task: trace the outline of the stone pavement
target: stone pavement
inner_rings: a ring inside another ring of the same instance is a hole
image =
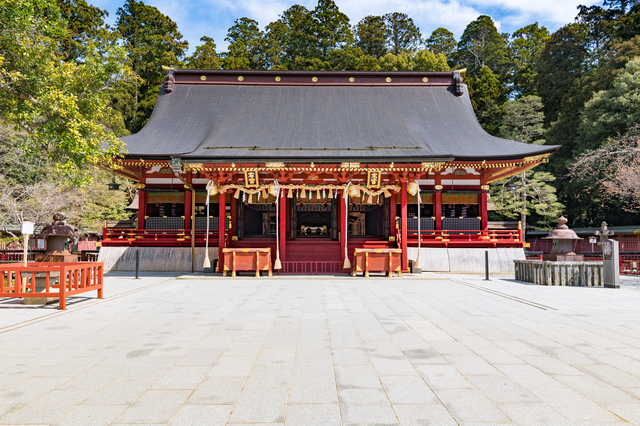
[[[80,297],[63,313],[53,305],[43,308],[22,306],[15,300],[0,302],[0,424],[110,425],[386,425],[455,425],[492,424],[545,425],[640,424],[640,279],[624,279],[622,289],[544,287],[521,283],[505,277],[482,281],[481,277],[423,274],[422,279],[408,275],[400,279],[335,277],[214,278],[155,274],[136,281],[126,274],[111,274],[105,279],[105,300]]]

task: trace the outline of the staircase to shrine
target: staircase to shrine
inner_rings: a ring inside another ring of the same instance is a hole
[[[285,274],[337,274],[351,272],[343,268],[342,254],[344,247],[340,241],[335,241],[328,238],[300,238],[295,240],[286,241],[286,260],[281,262],[283,267],[278,273]],[[353,253],[356,248],[396,248],[396,243],[387,241],[382,238],[372,237],[349,237],[348,242],[348,252],[349,258],[353,263]],[[230,247],[235,248],[271,248],[273,261],[276,256],[276,238],[256,238],[251,237],[231,242]]]

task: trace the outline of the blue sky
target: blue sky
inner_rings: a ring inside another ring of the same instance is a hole
[[[601,4],[603,0],[402,0],[335,0],[340,10],[348,15],[353,25],[366,15],[381,15],[391,12],[400,12],[408,14],[419,27],[424,37],[428,37],[435,28],[444,27],[453,32],[457,38],[461,35],[468,23],[483,14],[491,16],[501,32],[512,32],[530,23],[536,22],[547,27],[551,32],[575,19],[578,4]],[[225,51],[227,44],[223,39],[236,18],[246,17],[257,20],[262,29],[269,23],[277,19],[279,14],[292,5],[297,3],[311,9],[317,4],[317,0],[304,0],[296,2],[292,0],[146,0],[145,3],[152,5],[177,22],[180,31],[189,42],[190,52],[200,43],[199,38],[205,35],[214,38],[219,51]],[[109,15],[107,22],[113,24],[116,18],[116,10],[123,4],[123,0],[87,0],[92,4],[108,11]]]

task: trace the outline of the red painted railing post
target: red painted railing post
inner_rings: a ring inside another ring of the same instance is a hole
[[[59,310],[66,310],[66,290],[67,272],[65,266],[61,266],[59,269]]]

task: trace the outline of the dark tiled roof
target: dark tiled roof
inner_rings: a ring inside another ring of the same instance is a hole
[[[281,84],[239,83],[236,77],[225,71],[209,72],[206,83],[193,78],[198,71],[176,71],[171,93],[166,93],[164,83],[150,120],[139,133],[123,138],[130,158],[178,156],[193,159],[241,160],[301,159],[389,161],[407,160],[416,161],[434,159],[483,160],[514,159],[556,151],[557,147],[524,144],[491,136],[484,131],[476,120],[465,85],[458,85],[458,95],[453,73],[365,73],[370,84],[311,84],[287,83],[287,77],[291,81],[304,79],[303,73],[277,72],[283,79]],[[389,75],[397,82],[426,75],[440,84],[384,84],[384,78]],[[318,73],[323,78],[355,76],[364,81],[363,73],[326,73]],[[248,77],[273,79],[274,72],[254,72]]]

